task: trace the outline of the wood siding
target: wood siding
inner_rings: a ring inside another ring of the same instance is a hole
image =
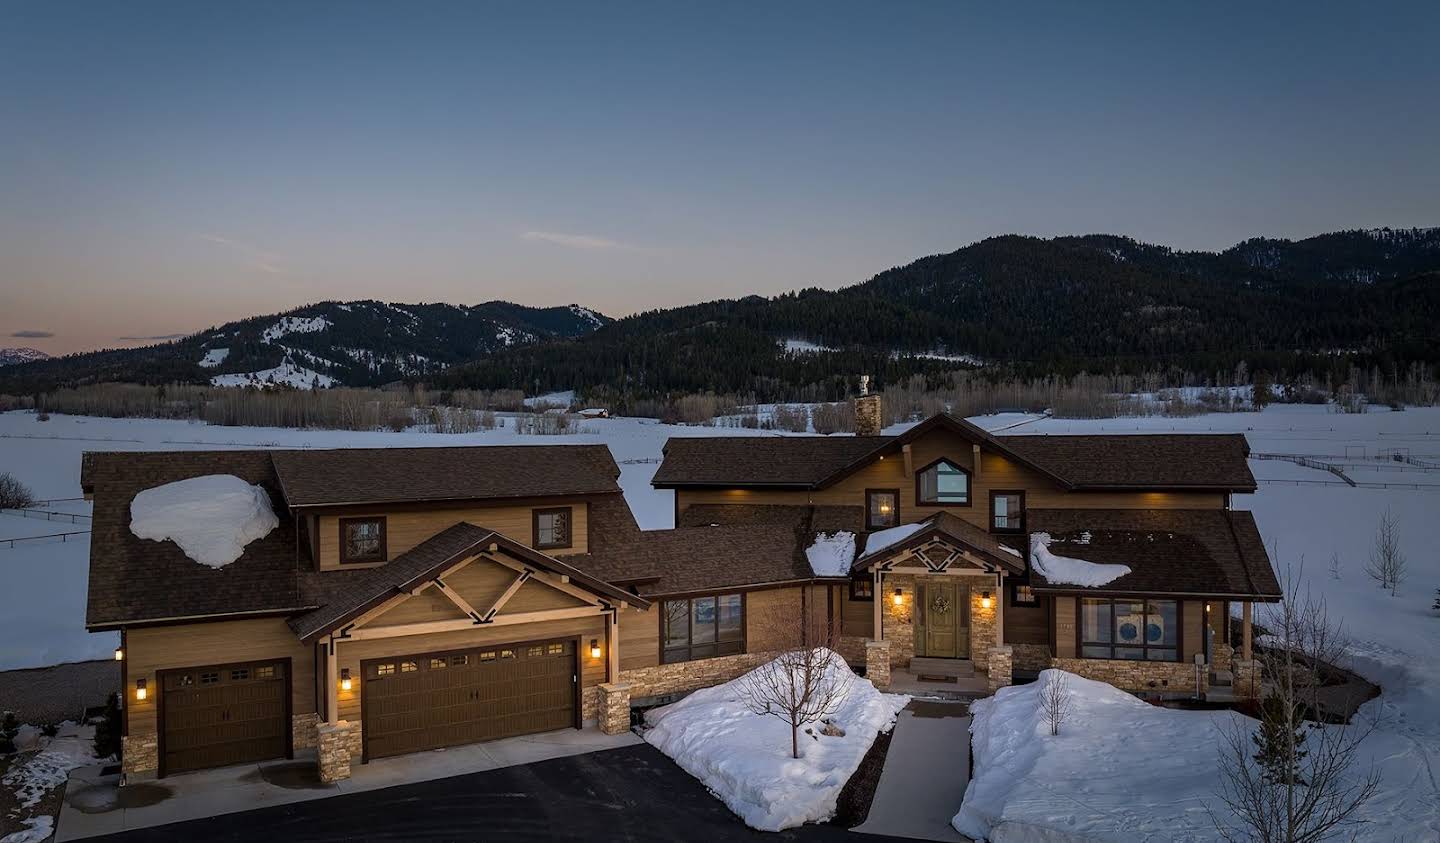
[[[362,676],[360,663],[364,660],[451,651],[491,645],[565,638],[580,638],[581,692],[606,681],[606,661],[603,651],[599,659],[590,657],[589,644],[591,639],[605,640],[605,617],[597,615],[592,617],[499,626],[478,627],[461,631],[354,641],[339,641],[337,651],[337,670],[349,669],[355,679],[351,691],[338,691],[337,705],[340,718],[357,723],[361,722]]]
[[[282,618],[253,619],[126,629],[126,686],[124,690],[129,732],[132,736],[154,735],[157,730],[157,706],[161,691],[157,678],[157,671],[244,662],[292,659],[292,714],[316,713],[314,651],[300,642]],[[135,699],[135,682],[140,679],[147,680],[147,700]]]
[[[837,588],[840,593],[839,600],[842,632],[845,636],[874,637],[874,601],[865,601],[851,600],[848,587]]]
[[[1054,646],[1054,657],[1059,658],[1077,658],[1078,612],[1078,598],[1063,595],[1051,598],[1055,609],[1053,625]]]
[[[483,614],[516,581],[517,571],[483,558],[478,558],[445,578],[444,582],[478,612]],[[467,616],[437,588],[432,587],[416,595],[405,598],[363,626],[368,628],[459,619]],[[580,607],[586,605],[585,601],[557,589],[537,578],[532,578],[505,602],[498,615],[507,615],[555,609]]]
[[[659,665],[660,619],[662,615],[662,601],[657,601],[647,610],[628,608],[621,612],[619,620],[620,666],[622,672]]]
[[[1038,596],[1037,606],[1016,605],[1013,600],[1013,586],[1007,582],[1002,588],[1006,602],[1003,613],[1004,639],[1007,644],[1029,644],[1048,645],[1050,641],[1050,632],[1049,621],[1050,615],[1049,596]]]
[[[357,508],[344,514],[345,518],[369,515],[383,515],[386,519],[386,539],[388,558],[392,559],[451,526],[461,522],[468,522],[497,532],[527,546],[533,546],[533,510],[538,509],[554,509],[557,505],[553,502],[534,506],[480,506],[425,509],[388,510],[373,507]],[[339,515],[320,515],[317,530],[320,570],[333,570],[342,568],[339,559]],[[586,501],[580,500],[567,505],[572,509],[571,546],[567,548],[552,548],[544,552],[555,557],[588,552],[588,507]],[[379,563],[369,565],[353,564],[343,565],[345,569],[372,566]]]
[[[1227,497],[1221,492],[1135,492],[1067,491],[1048,478],[997,453],[982,450],[979,471],[975,468],[972,442],[950,431],[936,430],[912,443],[911,464],[917,469],[943,458],[970,472],[970,506],[917,506],[915,494],[915,474],[906,475],[903,460],[898,454],[876,461],[827,488],[819,490],[676,489],[677,512],[695,504],[793,504],[865,506],[865,488],[900,489],[900,523],[912,523],[944,510],[989,530],[991,490],[1024,490],[1027,508],[1168,509],[1199,509],[1224,508]]]

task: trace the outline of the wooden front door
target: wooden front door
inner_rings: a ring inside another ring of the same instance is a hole
[[[576,699],[578,674],[577,643],[573,640],[552,640],[364,661],[362,668],[364,674],[362,734],[365,760],[538,732],[578,727]]]
[[[916,627],[916,656],[938,658],[966,658],[969,652],[968,629],[968,586],[961,581],[947,580],[920,581],[917,585]]]
[[[160,672],[160,775],[289,756],[290,752],[290,697],[288,661],[218,665]]]

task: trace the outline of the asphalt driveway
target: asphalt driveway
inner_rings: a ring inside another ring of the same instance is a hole
[[[745,826],[700,783],[651,746],[645,744],[426,782],[344,795],[93,838],[86,843],[141,843],[145,841],[204,841],[208,843],[276,843],[280,841],[458,841],[489,840],[662,841],[687,840],[837,840],[858,841],[884,838],[861,836],[835,826],[806,826],[776,834],[756,832]]]

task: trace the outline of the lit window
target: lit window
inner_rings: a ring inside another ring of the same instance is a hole
[[[867,528],[873,530],[882,529],[897,526],[899,522],[899,495],[897,490],[866,490],[866,518]]]
[[[532,646],[527,649],[527,657],[541,657],[544,653],[544,646]]]
[[[386,663],[377,666],[377,676],[390,676],[395,674],[395,663]]]
[[[966,505],[970,503],[969,473],[964,469],[946,460],[940,460],[917,473],[917,502],[921,505],[937,506],[950,505]]]
[[[403,673],[414,672],[418,671],[418,664],[413,661],[402,661],[400,664],[400,672]]]
[[[470,664],[468,655],[457,655],[450,658],[450,664],[456,666],[462,666]]]
[[[534,519],[534,547],[539,549],[571,547],[571,508],[551,509],[535,510]]]
[[[432,658],[429,665],[431,670],[440,669],[444,669],[448,667],[448,661],[444,658]]]
[[[850,599],[853,601],[872,602],[874,598],[874,580],[870,575],[853,577],[850,582]]]
[[[500,652],[500,659],[512,659],[516,658],[516,651],[509,649],[502,649]]]
[[[1019,606],[1031,606],[1038,605],[1038,601],[1030,585],[1014,584],[1012,587],[1012,604]]]
[[[384,561],[386,556],[386,521],[382,516],[372,518],[340,518],[340,563],[359,563]]]
[[[564,654],[565,650],[565,645],[561,643],[552,643],[547,646],[547,654],[554,655]]]
[[[255,679],[273,679],[275,675],[275,670],[274,666],[263,666],[255,669]]]

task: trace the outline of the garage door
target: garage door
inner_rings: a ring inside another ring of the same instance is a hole
[[[276,661],[198,667],[160,673],[160,775],[287,756],[289,749],[289,699],[288,662]]]
[[[577,650],[574,640],[558,640],[416,655],[363,662],[363,735],[366,759],[382,757],[576,726]]]

